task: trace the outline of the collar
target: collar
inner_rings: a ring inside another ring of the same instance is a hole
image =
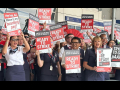
[[[67,48],[68,47],[72,45],[67,44]]]

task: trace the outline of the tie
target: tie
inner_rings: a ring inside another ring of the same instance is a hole
[[[10,48],[10,50],[9,54],[11,54],[15,53],[18,49],[18,46],[17,48],[13,50]]]
[[[70,47],[69,45],[69,49],[72,49],[71,45]]]

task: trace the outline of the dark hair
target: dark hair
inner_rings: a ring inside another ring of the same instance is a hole
[[[29,37],[29,33],[24,33],[24,35],[28,35]]]
[[[111,33],[109,36],[109,37],[111,41]],[[115,34],[114,35],[115,37]]]
[[[10,38],[10,42],[11,41],[14,36],[11,36]]]
[[[102,40],[102,36],[107,34],[101,34],[100,37]]]
[[[81,43],[81,40],[77,37],[73,37],[71,41],[71,43],[74,39],[78,40],[79,43]]]
[[[68,38],[69,35],[73,35],[74,34],[70,33],[66,35],[65,38]]]
[[[114,41],[115,42],[114,40],[109,40],[107,44],[108,46],[110,42],[110,41]]]

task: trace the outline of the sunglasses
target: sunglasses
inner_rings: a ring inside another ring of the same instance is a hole
[[[18,41],[20,39],[12,39],[12,41]]]
[[[24,36],[25,38],[29,38],[29,36]]]

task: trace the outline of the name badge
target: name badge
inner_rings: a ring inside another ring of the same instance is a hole
[[[52,64],[50,67],[51,72],[53,69]]]

